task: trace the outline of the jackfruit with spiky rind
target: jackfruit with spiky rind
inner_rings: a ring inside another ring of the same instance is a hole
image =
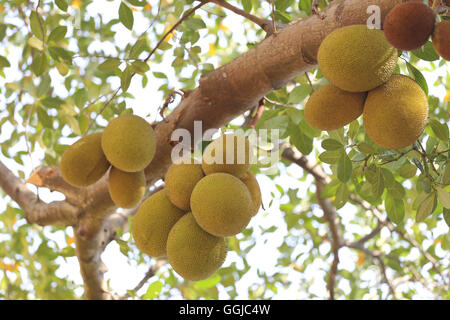
[[[213,141],[205,148],[202,159],[202,167],[205,174],[207,175],[212,173],[221,172],[228,173],[240,177],[248,170],[252,163],[253,155],[249,140],[244,136],[236,134],[222,134],[220,137]]]
[[[232,236],[243,231],[248,224],[252,216],[253,204],[250,191],[242,181],[234,176],[226,173],[214,173],[206,176],[197,183],[191,195],[190,204],[193,215],[197,222],[206,232],[219,237],[223,237]]]
[[[206,279],[219,269],[223,264],[226,258],[227,252],[227,246],[225,238],[213,236],[202,229],[196,222],[191,212],[187,213],[174,225],[169,234],[167,242],[167,255],[168,261],[176,272],[186,280],[196,281]]]
[[[428,6],[419,2],[408,2],[396,5],[387,15],[383,24],[384,33],[389,43],[396,48],[400,50],[415,50],[421,48],[428,40],[434,30],[436,16],[433,10]]]
[[[199,181],[205,176],[202,169],[201,164],[193,163],[186,163],[178,162],[172,164],[169,168],[165,176],[165,186],[169,198],[174,205],[184,210],[190,210],[190,199],[192,191],[197,183]]]
[[[80,139],[66,149],[61,158],[60,165],[61,174],[65,181],[74,186],[79,187],[86,187],[98,181],[106,172],[110,166],[101,148],[101,141],[102,133],[98,132],[86,136]]]
[[[154,131],[150,124],[142,118],[135,115],[128,114],[122,115],[110,121],[102,136],[102,147],[106,157],[113,166],[125,172],[136,172],[144,170],[152,160],[155,153],[156,143]]]
[[[389,79],[396,67],[398,58],[397,50],[389,44],[384,35],[383,31],[376,29],[370,29],[365,25],[350,25],[335,30],[328,35],[322,42],[319,48],[318,55],[318,63],[321,71],[326,78],[333,84],[343,90],[353,92],[363,92],[368,91],[384,83]]]
[[[450,61],[450,21],[444,20],[436,24],[432,37],[433,46],[436,52],[445,60]]]
[[[166,256],[166,252],[167,238],[170,231],[175,224],[185,213],[185,212],[173,205],[167,196],[165,189],[162,189],[151,196],[140,205],[132,223],[132,234],[138,248],[144,253],[152,257],[159,257]]]
[[[365,129],[367,134],[373,142],[382,147],[389,149],[400,149],[412,144],[421,134],[426,126],[428,113],[428,107],[427,96],[420,86],[413,80],[408,77],[401,75],[393,75],[390,80],[381,86],[369,92],[364,106],[363,119]]]
[[[333,130],[341,128],[359,117],[363,111],[364,101],[367,94],[366,92],[352,92],[344,91],[331,84],[327,84],[316,90],[310,97],[305,105],[304,111],[305,119],[312,127],[321,130]]]
[[[241,181],[245,184],[250,192],[252,199],[253,206],[252,209],[252,216],[256,215],[262,203],[262,199],[260,187],[256,178],[254,174],[249,171],[245,173],[243,177],[241,177]]]
[[[143,198],[145,194],[146,180],[145,176],[144,171],[134,172],[125,172],[118,169],[114,167],[112,167],[109,173],[109,178],[108,183],[109,193],[113,201],[118,207],[125,208],[133,208],[137,206]]]

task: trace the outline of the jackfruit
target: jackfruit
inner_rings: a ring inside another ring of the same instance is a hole
[[[423,3],[417,2],[409,2],[396,5],[387,15],[383,24],[384,33],[389,43],[396,48],[400,50],[414,50],[418,49],[424,45],[432,34],[434,28],[436,16],[432,9]]]
[[[259,209],[262,203],[262,199],[261,192],[258,182],[254,174],[249,171],[242,177],[241,176],[241,181],[245,184],[250,192],[252,199],[253,206],[252,209],[252,216],[255,216]]]
[[[190,210],[190,199],[192,191],[199,180],[201,180],[204,176],[201,165],[194,163],[188,164],[180,162],[178,163],[173,163],[169,168],[165,176],[165,186],[169,198],[173,204],[181,209],[186,210]]]
[[[61,174],[65,181],[74,186],[80,187],[84,187],[92,184],[99,180],[106,172],[110,165],[103,152],[101,146],[101,141],[102,133],[98,132],[86,136],[80,139],[66,149],[61,158],[60,165]]]
[[[137,206],[143,198],[145,194],[146,180],[145,176],[144,171],[134,172],[125,172],[118,169],[114,167],[112,167],[109,173],[109,182],[108,180],[109,193],[113,201],[118,207],[125,208],[133,208]]]
[[[226,259],[227,251],[226,239],[221,237],[214,236],[204,231],[196,222],[191,212],[187,213],[174,225],[169,234],[167,242],[167,253],[168,261],[176,272],[185,279],[195,281],[201,280],[207,278],[220,268]]]
[[[135,115],[128,114],[122,115],[110,121],[103,134],[101,144],[106,157],[113,166],[125,172],[136,172],[144,170],[151,161],[155,153],[156,143],[154,131],[150,124],[142,118]]]
[[[350,92],[344,91],[331,84],[328,84],[321,87],[312,94],[305,105],[304,111],[305,119],[312,127],[321,130],[334,130],[342,127],[356,119],[362,114],[366,92]]]
[[[132,234],[138,248],[144,253],[152,257],[159,257],[166,256],[166,247],[168,234],[177,221],[183,216],[185,212],[176,207],[172,204],[167,196],[165,189],[162,189],[151,196],[140,205],[132,223]]]
[[[403,148],[413,143],[422,133],[427,122],[428,108],[427,96],[422,89],[414,80],[402,75],[393,75],[390,80],[381,86],[369,92],[364,106],[363,119],[365,129],[368,136],[377,144],[382,147],[389,149],[398,149]]]
[[[450,21],[446,20],[443,20],[436,25],[433,33],[432,38],[433,46],[436,52],[445,60],[450,61]]]
[[[233,134],[224,134],[212,142],[205,148],[202,159],[202,166],[203,170],[206,175],[218,172],[224,172],[240,177],[248,170],[251,165],[252,159],[252,152],[249,140],[245,136]]]
[[[207,232],[213,235],[220,237],[232,236],[243,231],[248,224],[252,216],[253,204],[250,191],[242,181],[234,176],[226,173],[214,173],[204,177],[197,183],[192,192],[190,202],[192,212],[195,219],[200,226]]]
[[[333,84],[343,90],[353,92],[363,92],[368,91],[380,85],[388,80],[392,74],[396,66],[398,58],[397,50],[389,44],[384,35],[383,31],[376,29],[370,29],[365,25],[350,25],[335,30],[328,35],[322,42],[319,48],[318,55],[318,62],[320,69],[325,77]]]

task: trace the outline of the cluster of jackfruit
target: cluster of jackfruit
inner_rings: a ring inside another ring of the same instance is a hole
[[[251,151],[249,141],[243,136],[232,134],[224,134],[209,144],[204,151],[200,164],[191,159],[183,158],[171,164],[165,176],[165,187],[148,198],[139,207],[132,223],[132,234],[136,244],[141,251],[152,257],[166,257],[174,270],[185,279],[195,281],[207,278],[220,268],[224,262],[227,254],[227,237],[236,235],[244,230],[261,205],[261,192],[255,176],[248,170],[251,164]]]
[[[106,174],[109,168],[108,181],[109,193],[113,201],[118,207],[127,208],[136,207],[143,198],[145,193],[146,180],[144,170],[152,160],[155,153],[156,144],[154,131],[150,124],[139,116],[128,114],[112,119],[103,132],[99,132],[87,135],[74,143],[63,153],[60,164],[61,175],[69,184],[79,187],[85,187],[94,183]]]
[[[363,122],[367,134],[373,142],[382,147],[390,149],[400,149],[412,144],[422,133],[426,125],[428,113],[428,103],[426,94],[416,82],[408,77],[393,73],[397,65],[398,55],[397,50],[387,41],[384,31],[376,29],[370,29],[365,25],[351,25],[334,30],[324,39],[319,48],[318,55],[318,61],[319,67],[325,77],[330,83],[313,92],[306,104],[304,110],[305,120],[313,127],[320,130],[335,130],[344,126],[363,115]]]

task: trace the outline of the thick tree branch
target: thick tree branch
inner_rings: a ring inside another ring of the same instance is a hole
[[[23,181],[18,178],[0,161],[0,186],[25,212],[25,218],[29,224],[50,225],[72,225],[76,223],[80,210],[75,206],[65,201],[55,201],[48,204],[39,199],[26,185]]]

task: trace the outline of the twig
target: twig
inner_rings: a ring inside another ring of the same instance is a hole
[[[201,3],[188,11],[171,27],[169,31],[166,32],[146,58],[145,57],[144,62],[147,62],[154,53],[159,47],[169,34],[171,34],[177,27],[197,10],[210,1],[201,1]]]
[[[258,121],[262,115],[265,107],[265,100],[263,97],[259,102],[259,103],[257,107],[256,112],[250,124],[250,127],[253,128],[255,127]]]
[[[308,74],[308,72],[305,72],[305,75],[307,79],[308,83],[309,83],[313,93],[315,90]]]
[[[275,0],[271,0],[272,4],[271,16],[272,18],[272,24],[273,32],[275,33],[277,32],[276,28],[274,12],[275,12]]]
[[[86,131],[85,130],[85,135],[90,130],[92,126],[96,121],[98,117],[105,109],[114,99],[120,90],[122,88],[118,87],[114,92],[111,98],[105,102],[99,112],[98,112],[93,120],[90,119],[90,122],[88,127]]]

